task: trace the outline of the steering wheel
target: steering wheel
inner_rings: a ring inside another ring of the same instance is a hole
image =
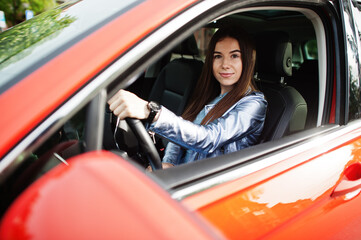
[[[138,140],[141,148],[145,154],[153,170],[162,169],[162,165],[160,157],[156,148],[151,138],[145,128],[143,124],[140,120],[131,118],[126,118],[125,120],[131,129]]]

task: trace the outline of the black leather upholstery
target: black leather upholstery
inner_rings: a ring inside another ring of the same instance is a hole
[[[300,67],[294,74],[292,78],[288,83],[299,91],[305,99],[308,107],[308,112],[306,122],[306,129],[313,128],[311,127],[316,127],[317,123],[318,111],[319,95],[318,60],[305,60],[300,66]]]
[[[184,55],[196,56],[199,55],[199,52],[195,37],[193,36],[195,35],[192,35],[178,45],[172,50],[172,54],[173,53]]]
[[[166,65],[161,71],[155,82],[150,94],[149,99],[150,100],[156,101],[178,115],[182,114],[184,110],[202,70],[203,62],[193,58],[185,58],[184,55],[189,55],[194,56],[198,55],[198,48],[194,37],[193,35],[184,41],[171,52],[182,55],[182,57],[173,60]]]
[[[279,83],[280,77],[291,76],[292,74],[292,46],[288,39],[288,35],[283,32],[267,32],[257,36],[256,40],[257,48],[257,71],[264,76],[268,78],[267,80],[271,80]]]
[[[279,32],[269,32],[256,37],[257,51],[257,85],[264,94],[268,102],[268,109],[262,139],[262,141],[267,141],[277,139],[290,134],[304,129],[307,115],[307,105],[301,94],[295,88],[285,85],[284,78],[292,76],[292,46],[288,39],[287,33]]]

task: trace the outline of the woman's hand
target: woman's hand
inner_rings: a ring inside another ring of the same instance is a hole
[[[112,112],[122,120],[128,117],[133,118],[140,119],[144,119],[148,118],[150,111],[147,106],[148,102],[138,97],[134,94],[130,92],[121,89],[108,101],[109,107]]]
[[[169,168],[174,167],[174,165],[170,163],[162,163],[162,169],[166,169]],[[149,166],[145,169],[147,170],[145,171],[152,172],[152,170],[151,166]]]

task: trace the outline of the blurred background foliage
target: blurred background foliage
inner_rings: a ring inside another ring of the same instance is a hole
[[[76,18],[65,15],[61,17],[60,16],[62,9],[58,8],[54,8],[40,15],[36,18],[31,19],[21,24],[15,28],[10,29],[2,33],[0,37],[0,62],[1,68],[5,67],[14,61],[16,61],[20,58],[24,58],[26,55],[31,53],[32,49],[31,47],[42,41],[44,39],[54,38],[58,34],[65,28],[71,24]]]
[[[11,27],[25,20],[25,10],[31,10],[34,12],[34,16],[49,9],[53,8],[58,5],[58,4],[56,0],[0,0],[0,10],[4,11],[7,25],[7,27]]]

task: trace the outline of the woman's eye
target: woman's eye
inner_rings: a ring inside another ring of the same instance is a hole
[[[234,58],[239,58],[241,56],[238,54],[232,54],[231,57]]]
[[[214,59],[220,59],[221,57],[221,55],[217,55],[219,54],[215,55],[214,54]]]

